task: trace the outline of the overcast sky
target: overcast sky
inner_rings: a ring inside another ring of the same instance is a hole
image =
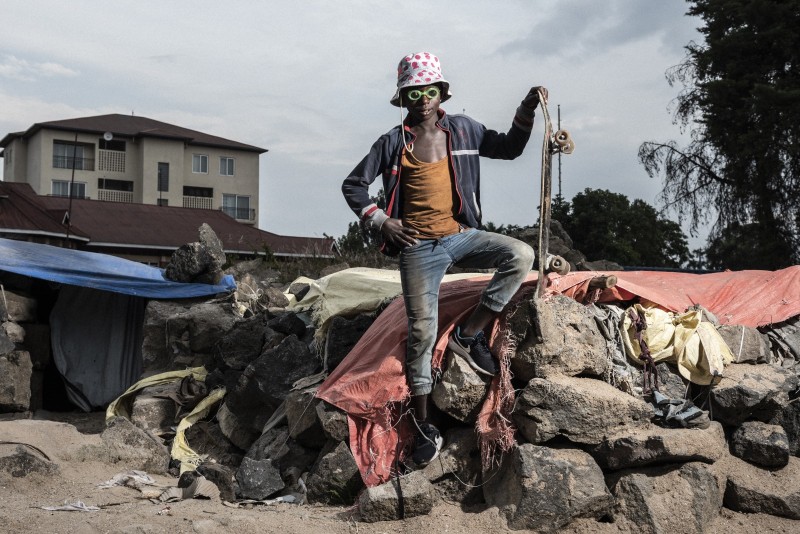
[[[466,113],[492,129],[507,130],[516,107],[532,85],[548,87],[552,116],[560,104],[562,126],[570,131],[577,145],[574,154],[562,157],[562,193],[567,200],[586,188],[606,189],[655,204],[661,181],[648,178],[636,155],[642,141],[680,139],[669,109],[680,88],[667,85],[664,71],[683,60],[686,43],[701,39],[699,19],[684,16],[689,4],[682,0],[584,0],[334,1],[87,1],[3,0],[0,36],[0,135],[29,128],[33,123],[112,113],[132,113],[269,149],[261,158],[261,228],[284,235],[341,236],[355,218],[342,198],[340,184],[377,138],[400,121],[399,111],[388,103],[395,90],[397,62],[408,52],[431,51],[439,56],[454,97],[441,106],[450,113]],[[538,216],[542,114],[537,112],[537,125],[524,155],[512,162],[482,160],[482,197],[485,222],[522,225],[534,224]]]

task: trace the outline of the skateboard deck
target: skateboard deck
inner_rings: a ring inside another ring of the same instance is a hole
[[[548,253],[550,234],[550,222],[552,194],[552,155],[559,152],[569,154],[574,150],[575,145],[569,133],[562,129],[554,133],[545,98],[540,91],[540,102],[544,123],[544,134],[542,148],[541,179],[539,227],[538,243],[539,247],[538,275],[536,291],[537,298],[543,296],[547,283],[546,272],[555,272],[562,275],[569,273],[569,263],[559,256],[554,256]]]

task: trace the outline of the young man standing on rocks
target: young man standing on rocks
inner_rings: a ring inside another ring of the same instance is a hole
[[[428,398],[433,386],[431,363],[437,336],[438,294],[442,278],[451,266],[496,269],[475,310],[464,323],[458,325],[448,342],[448,347],[466,360],[472,368],[483,375],[494,376],[498,371],[498,363],[489,350],[484,330],[505,307],[521,285],[533,265],[534,251],[529,245],[510,237],[481,230],[479,156],[511,160],[521,155],[529,138],[540,93],[547,98],[546,88],[533,87],[518,106],[510,129],[505,133],[494,132],[466,115],[447,115],[439,105],[451,97],[449,83],[442,75],[439,58],[430,53],[422,52],[404,57],[399,63],[397,89],[390,104],[407,110],[407,119],[375,141],[369,152],[344,181],[342,191],[350,207],[366,225],[380,229],[383,239],[381,250],[388,255],[398,255],[403,294],[408,320],[406,372],[411,394],[411,406],[418,433],[412,458],[418,466],[426,465],[438,455],[442,442],[441,434],[428,420]],[[385,212],[371,201],[368,188],[381,174],[388,207]]]

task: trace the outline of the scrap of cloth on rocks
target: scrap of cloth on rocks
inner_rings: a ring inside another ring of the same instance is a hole
[[[375,486],[390,480],[413,444],[413,435],[406,417],[402,417],[409,395],[404,366],[406,346],[407,324],[403,299],[395,299],[379,316],[347,356],[332,372],[318,390],[317,397],[330,403],[347,413],[350,432],[350,447],[366,486]],[[563,276],[549,275],[549,294],[564,294],[582,302],[633,302],[677,313],[699,305],[715,314],[721,324],[738,324],[754,327],[777,323],[800,314],[800,265],[777,271],[745,271],[698,274],[672,272],[630,271],[599,272],[579,271]],[[489,277],[483,276],[443,283],[440,290],[438,339],[431,362],[435,370],[441,368],[449,334],[476,306]],[[513,427],[497,431],[497,426],[508,425],[512,401],[505,390],[510,377],[506,371],[494,378],[476,424],[483,455],[486,461],[486,450],[506,450],[513,442]],[[502,319],[494,324],[490,344],[504,358],[513,352]],[[616,286],[592,295],[588,285],[593,277],[612,274],[618,278]],[[536,273],[532,272],[523,284],[515,299],[526,298],[536,281]],[[513,312],[514,302],[508,307]]]

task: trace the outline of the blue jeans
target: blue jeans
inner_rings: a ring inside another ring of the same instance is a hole
[[[534,251],[528,244],[507,236],[475,229],[467,229],[462,232],[437,239],[421,240],[416,244],[402,250],[399,263],[402,287],[408,322],[406,365],[408,382],[412,396],[431,393],[433,385],[431,370],[432,353],[436,342],[439,287],[446,272],[453,265],[465,268],[496,268],[494,275],[482,293],[480,304],[495,312],[501,312],[517,291],[531,269],[534,261]]]

